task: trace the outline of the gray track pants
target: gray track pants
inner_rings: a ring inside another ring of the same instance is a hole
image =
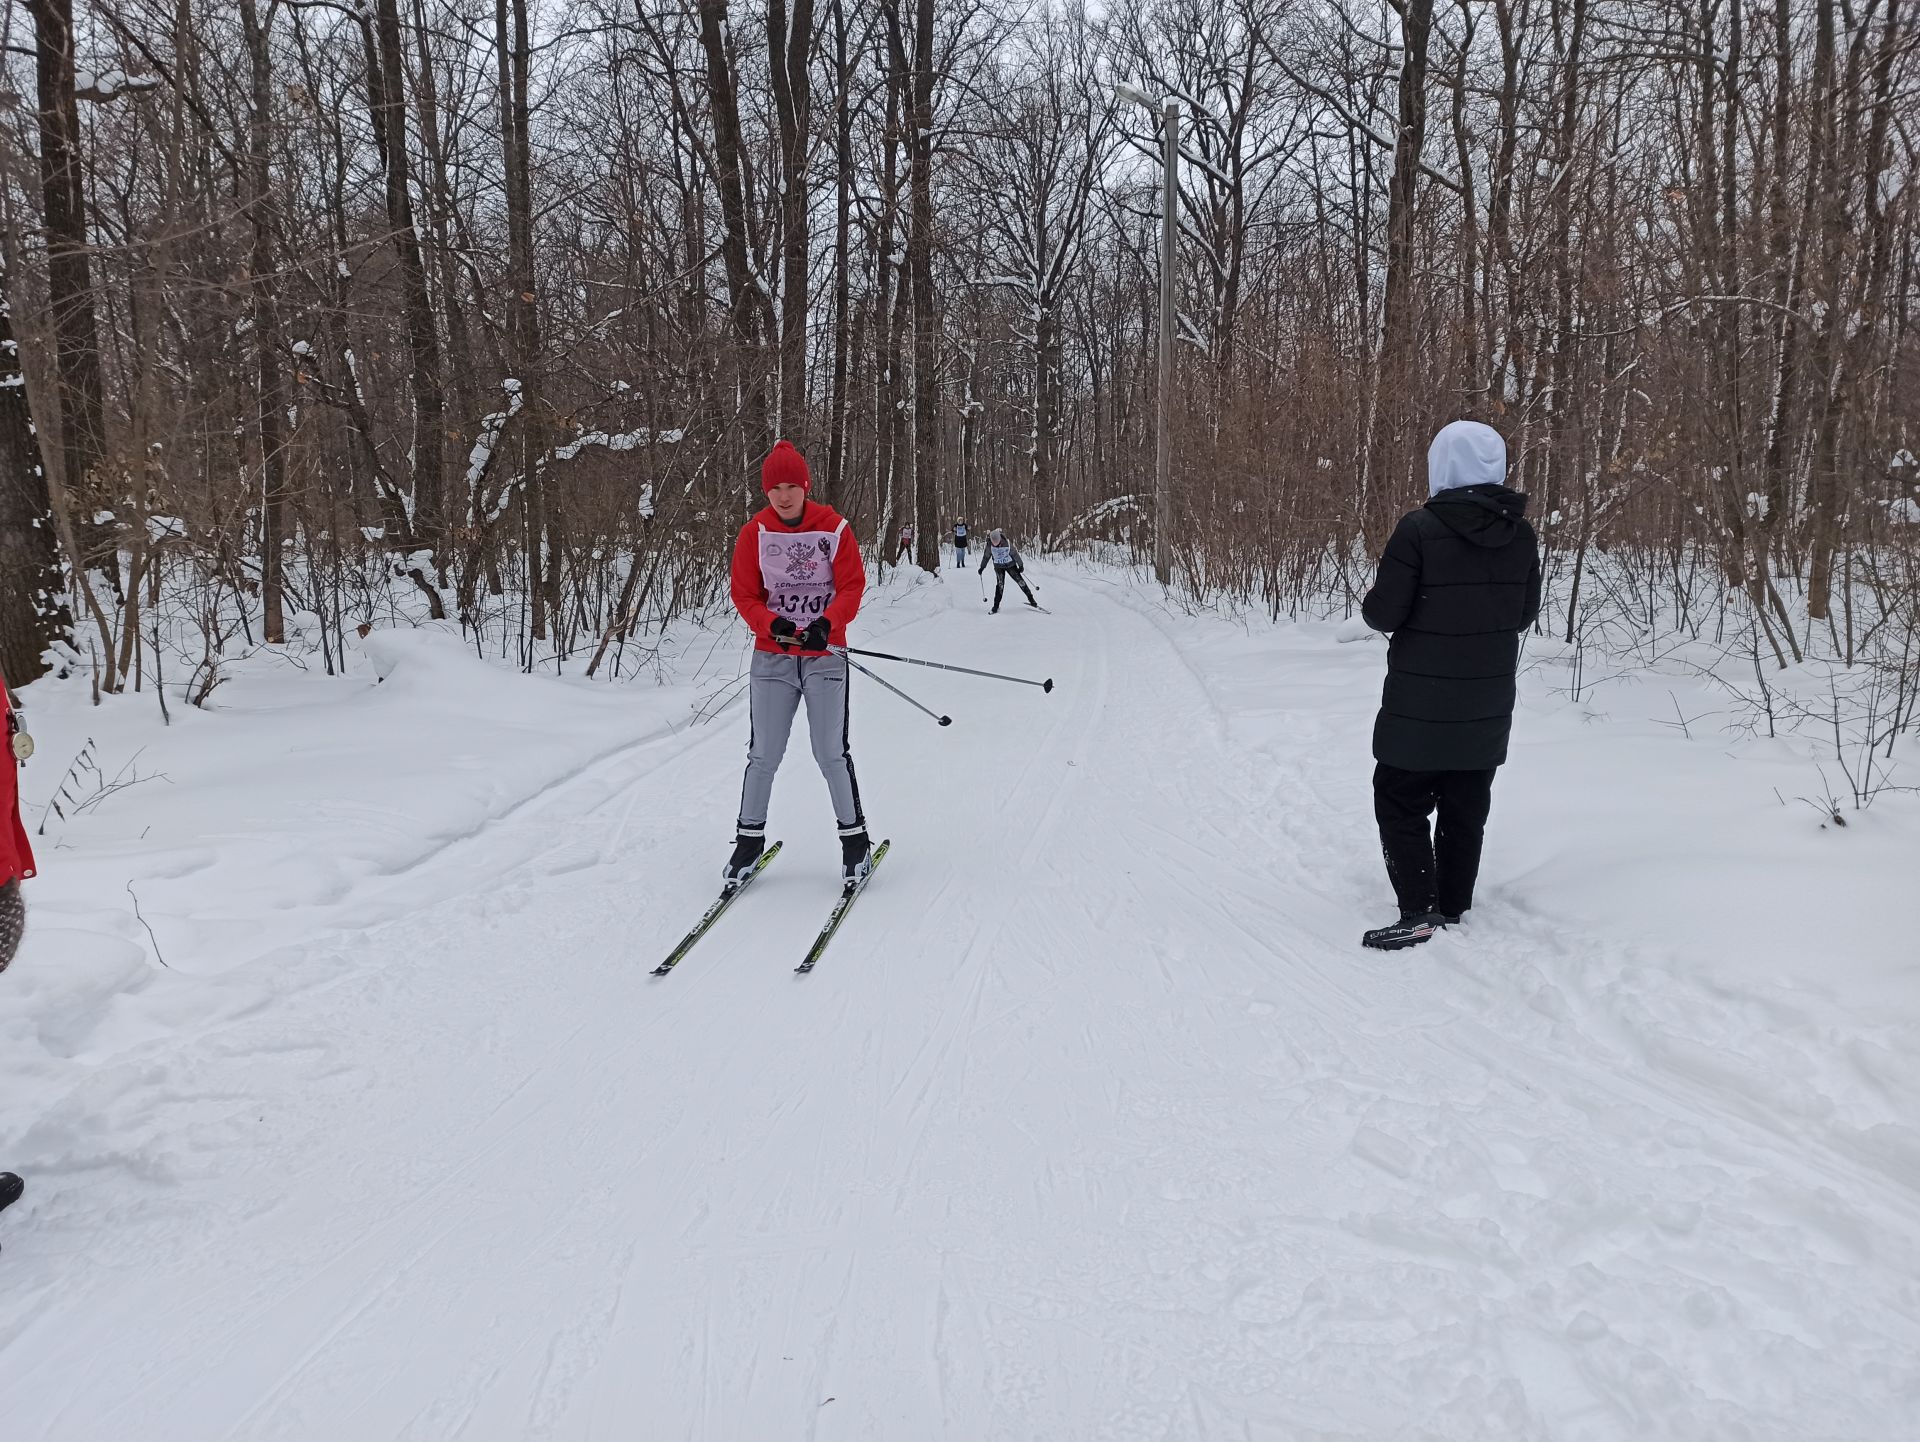
[[[764,833],[774,779],[787,746],[796,711],[804,698],[813,755],[826,781],[838,824],[843,832],[864,829],[865,822],[849,747],[848,669],[844,659],[836,655],[797,657],[755,651],[751,659],[750,680],[751,732],[738,823],[740,833]]]

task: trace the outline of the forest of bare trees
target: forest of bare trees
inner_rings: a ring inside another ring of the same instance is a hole
[[[634,636],[712,599],[771,439],[791,437],[868,544],[914,521],[922,567],[955,516],[1011,528],[1040,548],[1150,555],[1156,433],[1159,147],[1152,113],[1114,99],[1116,79],[1182,103],[1172,505],[1175,594],[1294,612],[1345,606],[1393,517],[1424,497],[1424,443],[1443,421],[1476,416],[1504,432],[1552,562],[1551,626],[1571,640],[1599,606],[1651,626],[1745,628],[1768,667],[1913,639],[1920,596],[1920,352],[1914,184],[1920,129],[1920,32],[1914,0],[1177,0],[1103,9],[889,0],[9,0],[0,165],[0,668],[19,684],[65,654],[111,691],[166,674],[204,693],[224,648],[304,637],[326,659],[403,594],[519,664],[599,668]],[[155,624],[165,607],[200,619],[195,651]]]

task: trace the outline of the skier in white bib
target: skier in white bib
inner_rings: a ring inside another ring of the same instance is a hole
[[[1038,609],[1038,603],[1023,577],[1023,562],[1019,552],[1001,528],[995,528],[990,532],[978,571],[982,575],[990,562],[995,568],[996,579],[991,613],[997,613],[1000,608],[1006,580],[1010,576],[1026,597],[1028,605]]]
[[[858,882],[870,871],[870,842],[850,751],[847,661],[827,648],[846,645],[846,626],[857,615],[866,580],[852,527],[830,507],[809,501],[810,473],[802,455],[782,439],[762,463],[762,484],[770,503],[743,526],[736,543],[731,572],[731,599],[756,638],[750,677],[751,732],[734,848],[722,878],[734,884],[751,872],[765,849],[766,822],[774,778],[785,751],[796,712],[804,700],[814,758],[826,780],[840,832],[844,883]]]

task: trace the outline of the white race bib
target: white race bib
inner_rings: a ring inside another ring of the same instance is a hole
[[[760,564],[769,607],[775,615],[786,616],[800,625],[823,614],[834,595],[833,569],[839,541],[839,529],[832,532],[813,531],[779,532],[762,529],[759,540]]]

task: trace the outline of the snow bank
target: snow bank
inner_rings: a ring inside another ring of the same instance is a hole
[[[216,973],[331,927],[365,924],[406,905],[402,879],[596,760],[688,725],[692,709],[685,692],[528,678],[475,658],[450,626],[372,631],[348,662],[348,674],[328,679],[299,657],[259,653],[233,669],[203,711],[170,699],[172,725],[164,726],[153,694],[113,696],[94,709],[85,676],[39,681],[24,693],[42,753],[23,774],[22,799],[44,861],[31,898],[36,937],[75,954],[160,955],[179,972]],[[46,809],[69,761],[91,737],[99,771],[67,783],[82,804],[64,820]]]
[[[1891,794],[1837,828],[1794,799],[1817,783],[1815,743],[1730,733],[1723,694],[1680,670],[1577,683],[1567,655],[1534,644],[1471,920],[1417,952],[1381,958],[1355,943],[1390,906],[1370,817],[1368,735],[1385,657],[1346,626],[1175,612],[1122,570],[1036,562],[1048,614],[983,608],[974,575],[890,570],[864,610],[860,637],[900,653],[1059,681],[1054,693],[897,666],[887,676],[956,719],[945,729],[858,680],[852,721],[864,796],[895,850],[817,974],[789,975],[836,875],[832,818],[797,738],[776,794],[781,862],[666,982],[644,975],[710,896],[739,776],[741,635],[729,624],[668,638],[660,686],[532,679],[474,658],[451,629],[373,631],[335,679],[259,654],[166,729],[150,695],[89,707],[83,681],[38,682],[24,698],[43,751],[25,777],[38,804],[86,737],[102,760],[87,803],[42,839],[27,948],[0,984],[0,1164],[28,1175],[29,1195],[1,1219],[0,1374],[10,1438],[416,1436],[952,1437],[1774,1439],[1905,1437],[1920,1388],[1920,959],[1906,937],[1920,804]]]

